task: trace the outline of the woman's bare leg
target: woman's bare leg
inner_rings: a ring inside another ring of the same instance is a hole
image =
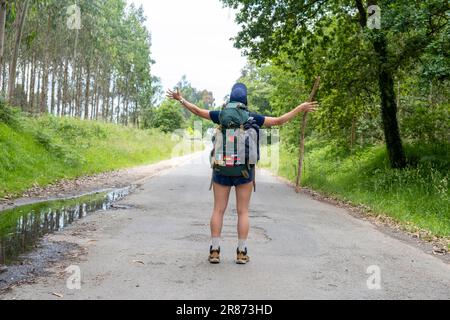
[[[210,223],[211,235],[212,238],[220,237],[222,229],[224,213],[227,207],[230,192],[231,188],[230,186],[225,186],[215,183],[213,184],[214,196],[214,207]]]
[[[248,215],[249,209],[249,204],[252,192],[253,186],[252,182],[246,184],[240,185],[236,187],[236,196],[238,219],[238,223],[237,227],[238,235],[239,240],[246,240],[248,236],[249,230],[249,219]]]

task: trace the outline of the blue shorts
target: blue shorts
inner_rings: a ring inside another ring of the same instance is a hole
[[[252,168],[249,172],[249,178],[246,178],[242,176],[238,177],[228,176],[221,175],[221,174],[214,170],[213,171],[213,182],[225,186],[236,186],[249,183],[253,181],[254,173],[255,168]]]

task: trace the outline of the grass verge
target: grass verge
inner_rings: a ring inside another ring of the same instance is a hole
[[[178,142],[172,140],[170,134],[165,134],[157,130],[143,130],[95,121],[87,121],[70,118],[59,118],[51,116],[45,116],[37,118],[26,117],[19,114],[12,114],[9,110],[7,116],[0,114],[0,199],[6,195],[16,196],[32,186],[49,184],[63,178],[74,178],[79,176],[139,165],[152,163],[171,157],[173,149]]]
[[[448,145],[404,145],[409,164],[408,168],[401,170],[389,168],[385,146],[379,145],[362,147],[356,150],[349,150],[341,146],[336,142],[329,142],[312,139],[306,143],[302,185],[318,191],[323,194],[357,205],[362,205],[374,213],[387,215],[405,227],[423,229],[429,231],[433,236],[444,237],[450,237],[450,196],[448,187],[450,162],[450,149]],[[297,172],[298,150],[283,144],[280,148],[280,157],[279,168],[275,173],[286,178],[291,181],[295,181]]]

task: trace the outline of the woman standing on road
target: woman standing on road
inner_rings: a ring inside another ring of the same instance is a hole
[[[209,262],[214,263],[220,263],[220,245],[219,245],[223,222],[224,213],[227,208],[231,187],[235,185],[236,193],[236,200],[238,219],[237,229],[238,233],[238,242],[236,263],[241,264],[246,264],[249,260],[247,245],[247,241],[249,230],[249,219],[248,215],[250,198],[251,198],[253,177],[254,177],[254,167],[247,176],[236,177],[224,176],[214,171],[213,175],[214,207],[210,223],[211,235],[211,242],[209,258]],[[289,112],[279,117],[270,117],[252,113],[250,115],[259,127],[269,127],[282,125],[295,117],[298,113],[315,111],[318,106],[318,102],[306,102],[296,107]],[[221,111],[211,111],[203,109],[185,100],[177,88],[176,92],[169,90],[167,92],[167,97],[179,101],[186,108],[194,114],[204,119],[211,120],[216,124],[220,124],[219,118]],[[233,86],[230,97],[230,102],[240,103],[247,106],[247,88],[243,83],[238,83]]]

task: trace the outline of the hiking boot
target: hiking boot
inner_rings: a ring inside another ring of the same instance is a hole
[[[239,251],[239,249],[237,249],[237,254],[236,263],[239,264],[247,264],[245,263],[249,262],[250,258],[247,254],[247,249],[246,247],[245,251]]]
[[[220,263],[220,247],[217,249],[212,250],[212,244],[210,247],[210,253],[208,259],[211,264],[216,264]]]

